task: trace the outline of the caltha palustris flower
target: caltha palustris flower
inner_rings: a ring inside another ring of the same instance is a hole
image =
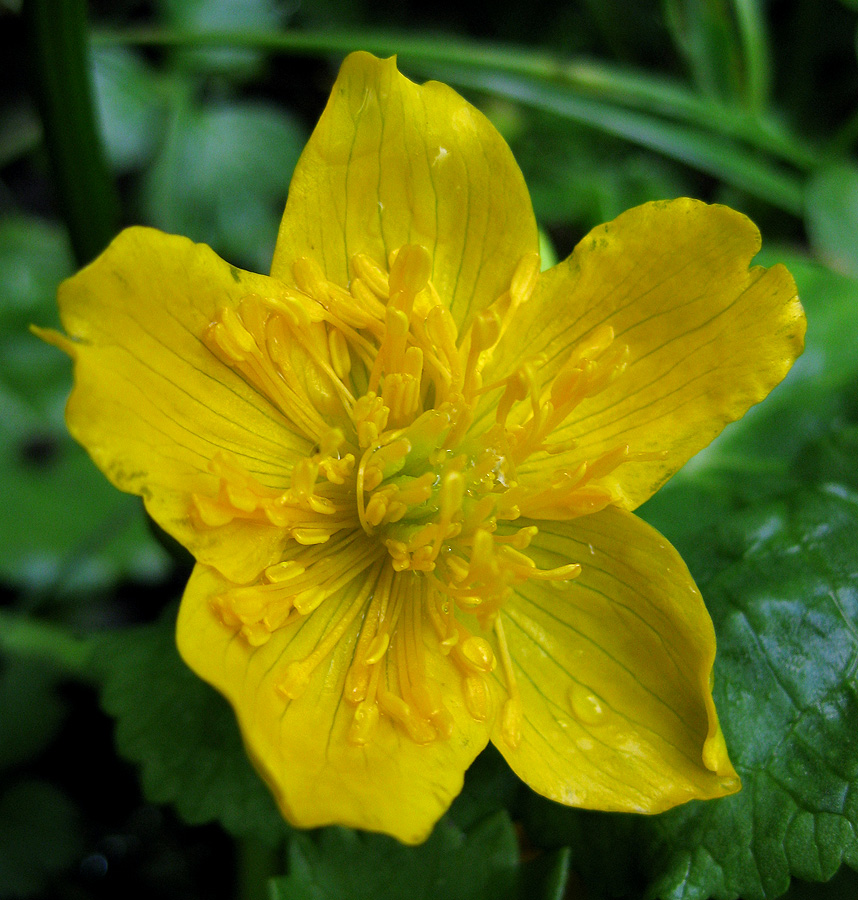
[[[39,332],[75,358],[75,385],[66,411],[69,429],[118,488],[142,495],[150,515],[198,560],[180,604],[178,646],[188,665],[231,700],[249,753],[289,821],[302,827],[338,823],[421,842],[461,788],[466,768],[490,740],[532,789],[563,803],[608,810],[656,812],[693,798],[714,798],[738,790],[710,692],[716,639],[705,606],[682,560],[665,539],[631,513],[691,456],[780,382],[801,350],[805,319],[786,269],[747,268],[760,243],[751,221],[728,208],[684,199],[636,207],[586,236],[566,261],[541,273],[536,224],[523,178],[502,138],[484,116],[443,84],[414,85],[387,62],[358,52],[345,60],[327,106],[294,173],[270,277],[239,271],[201,244],[145,228],[131,228],[59,291],[64,334]]]

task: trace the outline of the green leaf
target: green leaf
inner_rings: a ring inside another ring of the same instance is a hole
[[[459,829],[448,817],[442,820],[425,843],[417,847],[405,847],[391,838],[339,828],[323,829],[314,837],[296,832],[290,845],[289,876],[271,881],[271,900],[410,900],[417,897],[442,897],[446,900],[499,900],[515,897],[518,850],[512,825],[506,813],[497,813],[466,832]]]
[[[283,5],[275,0],[159,0],[158,4],[163,18],[171,26],[192,32],[237,28],[262,29],[278,29],[282,23],[285,11]],[[204,49],[194,48],[177,54],[180,65],[196,72],[228,75],[233,79],[255,75],[262,58],[261,54],[253,50],[233,48]]]
[[[149,160],[154,151],[164,125],[166,106],[155,76],[136,53],[122,47],[108,48],[93,48],[91,61],[94,94],[102,136],[107,154],[114,170],[124,172],[140,167]]]
[[[57,320],[55,301],[56,288],[59,282],[73,272],[74,264],[68,239],[63,229],[44,220],[14,216],[4,216],[0,222],[0,255],[4,276],[0,284],[0,325],[5,329],[14,324],[26,326],[33,316],[46,310],[52,313],[52,322]]]
[[[0,508],[14,512],[0,519],[0,577],[33,590],[81,590],[112,584],[125,575],[147,580],[163,575],[168,558],[148,533],[140,501],[117,493],[68,435],[63,420],[63,410],[70,383],[71,363],[64,355],[36,338],[28,330],[29,323],[57,326],[56,287],[74,269],[65,233],[54,225],[36,219],[8,218],[0,221],[0,267],[5,275],[0,283],[0,351],[4,362],[0,384]]]
[[[208,244],[229,261],[262,272],[269,270],[292,171],[305,142],[305,132],[294,120],[273,107],[259,103],[229,104],[198,107],[179,96],[176,100],[173,119],[166,144],[155,161],[144,187],[143,203],[149,222],[167,231],[182,234]]]
[[[433,65],[433,71],[441,80],[518,102],[566,120],[590,126],[598,131],[617,137],[709,174],[789,213],[800,217],[803,210],[803,185],[795,175],[762,156],[751,155],[745,147],[706,127],[696,127],[664,120],[657,116],[583,96],[563,85],[538,78],[470,68],[466,65]]]
[[[712,804],[695,804],[672,812],[647,831],[661,862],[655,884],[660,897],[777,897],[787,889],[791,874],[807,880],[829,880],[843,861],[858,866],[858,676],[858,583],[858,551],[854,538],[858,524],[858,496],[846,487],[831,484],[738,516],[720,537],[723,551],[742,554],[711,581],[701,583],[719,636],[715,696],[733,761],[745,784],[740,794]]]
[[[854,390],[858,377],[853,335],[858,325],[858,282],[801,257],[770,250],[761,260],[766,265],[783,258],[795,276],[808,316],[807,350],[783,384],[682,473],[643,511],[683,552],[710,608],[717,631],[716,700],[731,752],[745,784],[742,793],[727,800],[680,809],[635,832],[659,867],[648,869],[662,897],[774,897],[786,890],[791,873],[810,880],[829,879],[842,860],[855,866],[858,805],[849,799],[858,777],[858,755],[853,737],[858,723],[855,670],[858,653],[855,528],[858,523],[855,498],[858,407]],[[792,495],[776,496],[791,486]]]
[[[521,115],[524,124],[510,142],[517,161],[521,167],[531,195],[537,220],[546,225],[574,223],[586,229],[611,220],[625,210],[650,200],[689,195],[692,187],[680,167],[631,148],[625,148],[589,129],[558,121],[547,115]]]
[[[759,113],[765,108],[771,79],[769,52],[764,16],[758,0],[663,0],[667,22],[679,50],[685,57],[695,82],[703,93],[720,98],[733,107],[743,106]]]
[[[65,794],[47,782],[36,780],[19,780],[0,788],[0,900],[27,897],[42,892],[52,877],[73,864],[82,849],[82,836],[76,808]]]
[[[528,840],[544,848],[569,848],[572,868],[587,888],[583,896],[635,898],[645,896],[646,880],[641,864],[642,857],[639,831],[640,819],[634,816],[573,809],[549,801],[532,792],[527,798],[523,819]]]
[[[489,744],[466,772],[464,787],[450,808],[449,816],[456,825],[466,831],[487,817],[505,808],[512,808],[522,789],[522,783],[509,767],[507,763],[493,745]]]
[[[843,860],[855,866],[858,805],[853,798],[858,771],[856,666],[858,662],[858,596],[854,575],[858,571],[856,485],[858,359],[853,350],[858,319],[858,282],[799,256],[776,251],[768,251],[760,261],[769,264],[783,258],[795,276],[808,316],[807,350],[784,383],[674,479],[642,512],[679,547],[697,580],[713,616],[718,637],[715,698],[731,752],[745,784],[741,794],[719,802],[687,806],[643,825],[630,820],[630,843],[642,842],[643,853],[627,863],[627,875],[645,871],[663,897],[776,897],[788,888],[790,874],[814,881],[829,879]],[[591,842],[611,826],[586,823],[576,835]],[[612,876],[596,871],[594,884]]]
[[[685,58],[695,83],[702,92],[729,101],[736,101],[742,98],[744,85],[741,77],[743,68],[742,49],[737,28],[728,3],[723,0],[663,0],[666,21],[670,29],[677,47]]]
[[[858,895],[858,872],[843,866],[836,876],[824,884],[804,882],[799,880],[794,880],[789,891],[783,896],[783,900],[854,900]]]
[[[65,706],[57,691],[57,673],[53,667],[40,660],[25,659],[3,653],[0,657],[0,745],[0,769],[29,761],[46,747],[58,731],[65,714]]]
[[[800,477],[809,482],[815,481],[824,482],[840,482],[858,490],[858,467],[855,462],[858,457],[858,426],[852,425],[833,431],[807,447],[796,459],[796,469]]]
[[[585,56],[571,59],[565,54],[578,48],[578,42],[565,45],[563,55],[529,47],[458,39],[448,34],[429,34],[405,31],[329,28],[330,21],[345,22],[339,11],[333,17],[317,4],[312,10],[301,9],[301,20],[313,19],[322,24],[316,31],[303,27],[260,30],[243,28],[200,32],[177,29],[141,28],[93,31],[90,38],[97,46],[127,45],[185,47],[249,48],[269,52],[336,57],[360,49],[385,57],[396,54],[404,71],[467,86],[467,70],[479,73],[481,90],[503,97],[506,91],[499,89],[507,76],[522,77],[527,81],[552,85],[568,97],[599,101],[594,105],[578,107],[586,122],[600,129],[599,112],[615,126],[648,120],[659,121],[662,117],[702,128],[705,132],[748,142],[753,149],[807,170],[818,164],[816,151],[790,132],[778,116],[761,111],[750,116],[740,107],[702,96],[681,82],[641,68],[630,69]],[[746,51],[759,69],[765,63],[765,36],[760,33],[761,26],[745,8],[755,6],[755,0],[735,0]],[[611,0],[627,16],[622,29],[631,29],[638,49],[642,25],[660,29],[648,13],[635,14],[624,0]],[[643,119],[615,120],[614,111],[622,106],[648,114]],[[794,184],[787,189],[800,210],[800,185]],[[758,95],[765,87],[758,71],[750,81]],[[599,5],[601,13],[613,14],[600,0],[587,0],[591,8]],[[745,162],[750,165],[750,155],[745,151]]]
[[[269,792],[248,761],[233,713],[224,699],[189,670],[181,660],[175,646],[175,609],[157,623],[96,637],[94,657],[102,683],[102,703],[105,710],[117,719],[116,744],[121,755],[141,766],[142,788],[151,802],[173,804],[182,818],[192,825],[218,820],[233,835],[254,837],[271,846],[284,837],[287,829]]]
[[[660,816],[649,818],[599,816],[562,810],[535,800],[529,817],[536,838],[549,843],[570,843],[577,859],[598,859],[609,852],[611,843],[633,849],[626,861],[612,859],[611,870],[625,870],[623,889],[635,884],[635,872],[644,873],[649,895],[670,900],[720,900],[777,898],[787,890],[792,875],[810,881],[829,880],[841,864],[858,865],[858,636],[858,551],[854,538],[858,524],[858,494],[844,485],[829,484],[734,514],[697,543],[715,543],[719,565],[713,570],[707,552],[688,559],[712,614],[718,639],[714,695],[731,756],[744,784],[741,793],[718,801],[691,803]],[[617,873],[603,870],[589,873],[603,889]]]
[[[519,875],[520,893],[522,900],[561,900],[578,896],[572,891],[571,870],[571,852],[568,846],[553,852],[542,853],[522,865]]]
[[[806,224],[812,246],[824,261],[840,272],[858,276],[858,166],[848,162],[839,162],[816,171],[809,179],[806,191]]]

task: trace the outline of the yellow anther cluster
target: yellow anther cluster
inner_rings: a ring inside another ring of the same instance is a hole
[[[205,335],[209,348],[270,399],[294,432],[307,438],[307,455],[292,461],[287,488],[265,485],[231,457],[217,456],[210,467],[218,490],[194,496],[194,514],[213,529],[241,517],[284,531],[284,560],[266,570],[259,585],[227,591],[213,603],[222,620],[255,646],[314,611],[336,592],[351,591],[346,612],[336,618],[309,657],[288,665],[277,689],[288,699],[300,696],[315,669],[350,629],[356,629],[354,660],[346,678],[344,698],[356,708],[349,738],[355,745],[369,741],[381,717],[388,717],[419,743],[448,736],[453,725],[435,684],[425,675],[423,631],[428,626],[460,675],[465,706],[476,719],[486,719],[492,708],[492,679],[499,679],[508,692],[501,711],[502,732],[513,745],[521,728],[518,694],[498,612],[512,589],[531,578],[567,583],[581,571],[577,562],[541,570],[526,552],[538,529],[533,524],[514,525],[518,517],[567,518],[601,508],[616,499],[608,475],[633,456],[626,445],[559,470],[551,483],[516,476],[520,464],[534,453],[569,451],[574,443],[552,443],[552,433],[584,399],[604,389],[625,367],[626,347],[616,346],[611,328],[598,328],[542,385],[539,360],[532,360],[499,381],[483,386],[483,373],[516,314],[535,288],[540,264],[536,254],[521,259],[507,291],[461,330],[431,283],[432,259],[421,245],[406,245],[390,255],[387,270],[362,253],[351,259],[352,280],[347,288],[329,281],[316,262],[300,258],[293,267],[295,285],[274,298],[248,296],[236,307],[223,307]],[[496,415],[475,429],[477,406],[491,392],[497,399]]]

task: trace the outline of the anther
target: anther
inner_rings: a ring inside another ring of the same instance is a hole
[[[472,635],[459,644],[458,650],[464,663],[474,672],[489,673],[495,668],[495,657],[490,645],[484,638]]]
[[[257,348],[256,342],[251,334],[244,326],[236,310],[231,307],[225,306],[220,308],[217,320],[209,328],[208,333],[224,355],[234,362],[244,362]]]
[[[315,260],[307,257],[302,257],[294,261],[293,268],[293,275],[298,286],[302,291],[320,302],[324,302],[328,296],[328,281],[321,268]]]
[[[359,746],[367,744],[371,738],[379,719],[379,712],[378,705],[374,702],[362,701],[355,710],[352,722],[348,732],[347,739],[349,743]]]
[[[509,289],[514,305],[518,306],[529,299],[537,283],[540,272],[540,258],[538,253],[533,252],[525,255],[519,262],[513,274]]]
[[[386,300],[389,295],[389,283],[387,274],[368,256],[362,253],[351,256],[351,261],[353,269],[357,275],[379,299]]]
[[[285,674],[281,681],[277,686],[277,691],[289,700],[294,700],[299,698],[305,691],[309,683],[310,671],[306,665],[302,662],[293,662],[287,666]]]
[[[427,250],[420,245],[410,244],[400,248],[390,270],[389,279],[389,290],[390,302],[397,306],[403,304],[402,308],[410,316],[413,299],[427,285],[432,269],[432,260]]]
[[[479,722],[487,720],[489,706],[488,693],[485,678],[477,674],[466,675],[463,681],[463,693],[466,707],[470,715]]]
[[[351,359],[347,342],[341,331],[336,328],[331,328],[328,333],[328,342],[332,368],[339,378],[344,378],[349,374],[351,367]]]
[[[382,632],[374,637],[369,646],[368,654],[364,661],[368,665],[374,665],[381,661],[385,654],[388,648],[390,640],[390,636],[388,632]]]

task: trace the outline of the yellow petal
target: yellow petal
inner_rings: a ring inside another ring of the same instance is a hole
[[[345,287],[350,279],[349,259],[362,252],[386,267],[389,253],[406,244],[421,244],[432,255],[432,281],[460,325],[507,290],[520,257],[538,250],[537,228],[523,177],[505,142],[486,118],[447,86],[432,81],[420,87],[398,73],[394,59],[379,60],[365,53],[354,53],[345,60],[326,108],[296,168],[278,238],[272,270],[274,276],[289,282],[295,259],[306,256],[319,261],[329,279]]]
[[[284,288],[273,279],[237,270],[216,256],[208,247],[150,229],[132,228],[122,232],[98,259],[59,287],[61,319],[69,337],[45,334],[75,359],[75,383],[66,414],[69,429],[117,488],[143,496],[151,517],[199,558],[240,582],[255,577],[263,566],[277,560],[284,540],[282,531],[262,524],[237,523],[216,528],[198,527],[191,515],[191,494],[217,495],[219,481],[208,468],[217,453],[227,453],[263,484],[277,488],[286,487],[292,459],[308,445],[292,433],[280,412],[207,349],[201,338],[222,305],[236,305],[246,294],[275,295]]]
[[[802,349],[805,321],[793,279],[783,266],[747,268],[760,246],[759,232],[748,218],[728,208],[682,199],[642,205],[591,231],[564,263],[543,274],[530,302],[522,309],[513,329],[515,340],[507,340],[485,382],[521,364],[521,356],[543,354],[545,361],[538,373],[547,384],[573,350],[606,326],[614,328],[614,348],[628,345],[628,368],[605,389],[580,403],[554,437],[558,441],[576,440],[575,450],[563,455],[531,459],[520,471],[547,472],[582,460],[591,461],[627,443],[632,453],[664,453],[661,459],[624,463],[616,473],[629,509],[638,506],[693,455],[781,381]]]
[[[421,843],[461,789],[465,770],[488,741],[488,726],[473,719],[465,709],[461,693],[461,678],[448,658],[440,655],[437,640],[427,635],[424,648],[427,677],[435,679],[453,723],[452,736],[424,744],[416,743],[382,714],[366,744],[357,745],[348,739],[356,708],[342,697],[346,672],[352,662],[363,612],[349,625],[331,653],[315,666],[302,693],[290,701],[277,689],[290,665],[307,658],[343,617],[362,589],[379,591],[374,574],[363,573],[325,601],[305,619],[275,631],[267,642],[254,648],[215,618],[209,601],[230,587],[213,569],[197,565],[182,600],[177,629],[178,647],[187,664],[222,693],[235,709],[249,755],[271,789],[285,818],[299,828],[336,824],[387,833],[406,843]]]
[[[569,523],[543,523],[528,552],[541,568],[569,562],[581,563],[581,577],[561,588],[531,579],[520,587],[501,613],[521,700],[522,723],[520,744],[511,748],[499,727],[492,739],[518,775],[539,793],[566,804],[596,809],[655,813],[691,799],[712,798],[735,792],[740,785],[728,758],[710,691],[710,678],[716,650],[712,623],[692,579],[678,554],[660,534],[626,511],[610,508]]]

